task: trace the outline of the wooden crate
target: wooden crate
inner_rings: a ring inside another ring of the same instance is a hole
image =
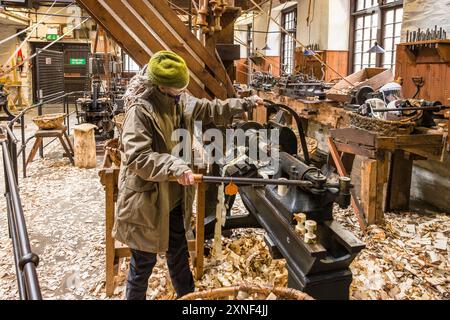
[[[366,68],[353,74],[338,82],[333,88],[328,91],[327,96],[328,99],[340,102],[347,103],[351,103],[351,97],[350,92],[354,89],[360,88],[364,86],[368,86],[372,87],[375,91],[379,89],[386,84],[394,81],[394,76],[392,70],[388,69],[380,68]],[[353,86],[350,85],[351,82]]]

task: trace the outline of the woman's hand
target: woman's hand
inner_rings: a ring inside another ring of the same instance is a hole
[[[195,184],[195,180],[193,172],[190,170],[183,173],[179,178],[178,176],[177,181],[180,185],[185,186],[191,186]]]
[[[257,105],[262,105],[264,104],[264,100],[260,97],[258,95],[254,95],[253,94],[252,99]]]

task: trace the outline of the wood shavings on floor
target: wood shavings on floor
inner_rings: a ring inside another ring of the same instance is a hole
[[[397,300],[408,299],[415,300],[450,299],[450,259],[448,241],[450,233],[450,217],[444,214],[430,215],[421,215],[412,212],[398,213],[386,213],[384,226],[369,226],[366,236],[362,234],[357,224],[353,211],[336,209],[335,217],[347,228],[356,233],[366,243],[366,247],[350,267],[355,277],[351,287],[353,299],[393,299]]]
[[[108,299],[105,294],[104,249],[104,191],[100,183],[97,170],[82,170],[70,166],[67,160],[58,160],[61,152],[57,148],[56,159],[37,160],[29,166],[29,178],[21,181],[21,194],[32,246],[41,259],[38,271],[43,294],[46,299]],[[353,211],[335,208],[335,218],[367,243],[367,247],[357,258],[351,266],[354,277],[351,292],[351,299],[448,299],[450,290],[449,257],[448,239],[450,231],[450,218],[445,215],[424,216],[413,213],[387,214],[385,226],[371,227],[365,236],[360,231]],[[223,239],[223,257],[219,261],[210,256],[205,259],[205,277],[196,283],[198,290],[217,288],[246,282],[251,284],[287,286],[287,271],[283,260],[273,260],[263,240],[263,230],[234,230],[232,237]],[[11,241],[8,237],[6,215],[0,215],[0,299],[18,299]],[[148,299],[176,299],[168,273],[164,257],[160,257],[149,282]],[[123,299],[126,289],[126,278],[127,264],[123,263],[113,299]],[[237,214],[245,212],[241,201],[232,211]],[[0,200],[0,211],[7,212],[3,196]]]

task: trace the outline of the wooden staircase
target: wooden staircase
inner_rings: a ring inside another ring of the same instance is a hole
[[[77,0],[78,4],[86,10],[108,33],[141,67],[147,64],[152,54],[162,50],[170,50],[178,54],[186,60],[191,74],[191,81],[188,89],[192,95],[201,98],[214,98],[225,99],[234,95],[234,90],[225,68],[215,52],[210,52],[190,31],[171,8],[166,0]]]

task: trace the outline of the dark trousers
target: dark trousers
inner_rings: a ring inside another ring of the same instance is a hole
[[[169,246],[167,254],[167,263],[173,286],[177,294],[178,298],[194,291],[195,287],[193,277],[189,265],[189,257],[187,241],[185,234],[184,221],[182,209],[180,205],[170,213],[170,223]],[[127,283],[126,300],[145,300],[148,286],[148,282],[157,261],[157,254],[144,252],[135,250],[131,250],[132,256],[131,255],[130,268]]]

